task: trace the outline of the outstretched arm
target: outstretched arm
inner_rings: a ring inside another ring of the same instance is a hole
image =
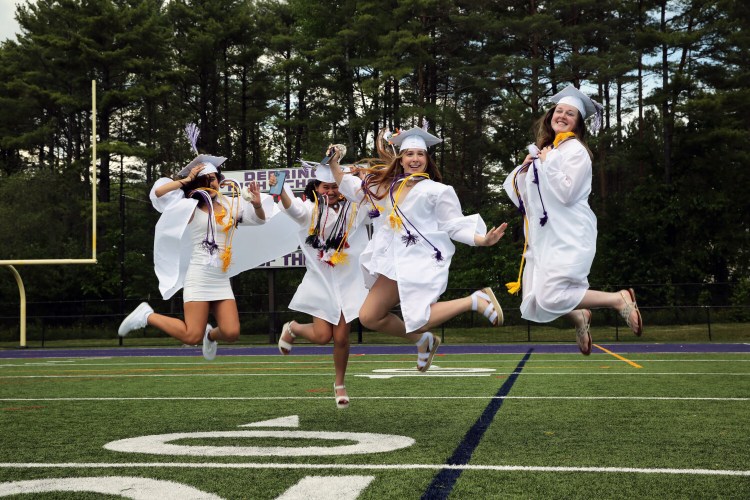
[[[289,209],[292,203],[292,199],[286,189],[282,189],[280,196],[280,199],[284,208]],[[271,173],[269,177],[269,185],[272,187],[277,184],[277,179],[275,174]]]

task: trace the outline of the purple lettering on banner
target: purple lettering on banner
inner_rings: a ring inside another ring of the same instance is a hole
[[[297,179],[292,182],[294,183],[289,183],[292,185],[292,189],[300,190],[304,190],[308,182],[307,179]]]
[[[245,182],[249,182],[255,180],[255,172],[253,171],[245,171],[244,174]]]
[[[295,253],[290,254],[291,260],[291,265],[305,266],[305,258],[303,253],[299,252],[295,252]]]
[[[257,180],[259,181],[263,181],[267,180],[267,172],[265,171],[258,171],[257,174]]]

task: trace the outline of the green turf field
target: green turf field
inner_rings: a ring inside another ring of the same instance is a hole
[[[330,356],[220,356],[211,364],[198,357],[146,357],[35,359],[0,359],[0,494],[28,498],[22,491],[35,491],[33,498],[223,498],[227,499],[324,498],[394,499],[441,498],[750,498],[750,354],[623,354],[624,360],[598,351],[590,357],[562,354],[505,355],[439,355],[429,373],[421,375],[414,370],[415,356],[360,355],[350,359],[347,385],[352,402],[349,410],[336,410],[332,394],[333,370]]]

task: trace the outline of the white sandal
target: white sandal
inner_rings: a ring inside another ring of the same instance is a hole
[[[587,356],[591,354],[592,344],[592,340],[590,332],[590,327],[592,316],[591,310],[586,309],[582,309],[581,312],[583,316],[584,324],[582,327],[576,327],[576,338],[579,349],[583,355]]]
[[[503,324],[504,318],[502,309],[494,293],[490,287],[486,287],[471,294],[472,304],[472,311],[479,311],[478,298],[480,298],[488,302],[488,306],[481,312],[490,322],[494,326],[500,326]]]
[[[346,396],[336,396],[336,390],[346,389],[346,385],[336,385],[334,381],[334,393],[336,405],[337,409],[344,409],[348,408],[350,403],[348,395]]]
[[[426,340],[428,343],[427,351],[423,352],[418,352],[417,365],[417,370],[424,373],[430,368],[434,357],[441,342],[440,338],[436,337],[430,332],[424,332],[419,340],[415,345],[419,348]]]
[[[623,290],[619,292],[626,305],[624,309],[620,313],[621,317],[625,320],[628,327],[630,327],[634,334],[639,337],[642,335],[643,324],[641,314],[638,308],[634,291],[631,287],[627,292],[631,301],[630,303],[625,296]],[[634,310],[636,312],[637,324],[633,325],[630,316]]]
[[[283,325],[281,333],[279,337],[278,346],[279,352],[283,355],[290,355],[293,345],[294,344],[283,340],[283,336],[285,332],[289,333],[292,339],[296,339],[296,335],[292,332],[291,327],[291,321]]]

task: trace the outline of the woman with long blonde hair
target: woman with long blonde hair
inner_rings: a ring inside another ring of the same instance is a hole
[[[361,182],[356,176],[345,176],[338,164],[339,159],[335,145],[331,165],[339,190],[350,200],[359,203],[373,221],[373,236],[360,258],[360,264],[369,292],[359,312],[360,322],[369,329],[408,339],[416,344],[418,349],[417,370],[428,370],[441,340],[429,331],[461,313],[473,310],[482,312],[494,327],[503,323],[502,309],[491,288],[487,287],[461,299],[437,302],[447,286],[450,262],[455,250],[452,239],[471,246],[492,246],[504,235],[505,223],[488,231],[479,214],[464,216],[454,188],[444,184],[434,161],[427,148],[442,141],[422,128],[415,127],[394,135],[382,130],[378,142],[379,159],[369,161],[368,175]],[[402,318],[390,311],[399,304]]]

